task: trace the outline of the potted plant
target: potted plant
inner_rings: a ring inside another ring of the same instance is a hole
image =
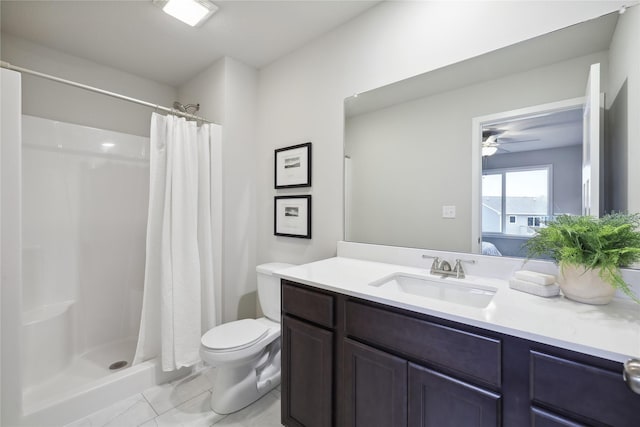
[[[578,216],[562,215],[549,222],[546,227],[540,228],[535,236],[526,243],[529,257],[548,256],[560,267],[559,285],[567,298],[588,304],[606,304],[610,302],[617,288],[621,290],[636,302],[640,303],[640,299],[633,293],[630,287],[622,278],[619,268],[628,266],[640,260],[640,214],[613,213],[599,218],[588,216]]]

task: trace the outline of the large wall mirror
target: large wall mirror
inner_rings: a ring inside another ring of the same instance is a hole
[[[613,211],[639,211],[640,207],[630,204],[629,192],[634,189],[627,166],[634,163],[636,141],[629,141],[629,126],[638,126],[638,119],[630,116],[640,111],[638,86],[640,55],[636,28],[640,28],[640,7],[631,7],[624,14],[614,13],[346,99],[345,104],[345,241],[508,256],[526,256],[521,245],[549,218],[559,214],[594,214]]]

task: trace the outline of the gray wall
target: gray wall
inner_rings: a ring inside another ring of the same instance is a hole
[[[149,136],[150,120],[152,109],[88,91],[25,74],[23,75],[22,90],[23,113],[40,117],[143,136]],[[176,88],[55,50],[3,32],[0,37],[2,60],[18,66],[104,89],[164,106],[171,107],[178,94]]]
[[[342,177],[344,120],[343,101],[346,97],[432,70],[616,10],[625,2],[621,1],[524,2],[383,2],[347,23],[262,69],[259,76],[258,137],[257,204],[258,215],[258,262],[274,260],[296,263],[307,262],[335,255],[336,241],[343,239],[343,181]],[[309,241],[274,236],[272,215],[274,190],[273,185],[273,149],[306,141],[313,141],[313,188],[300,191],[313,195],[313,239]],[[468,164],[462,159],[461,174],[468,176]]]
[[[224,57],[179,88],[179,95],[188,102],[201,102],[201,115],[222,124],[222,170],[213,172],[219,175],[222,206],[213,207],[221,213],[220,222],[214,226],[214,235],[221,236],[222,242],[218,255],[222,266],[215,279],[222,281],[221,310],[221,320],[225,322],[255,316],[257,300],[256,289],[256,221],[257,214],[255,205],[256,169],[256,112],[258,75],[257,70],[229,57]]]

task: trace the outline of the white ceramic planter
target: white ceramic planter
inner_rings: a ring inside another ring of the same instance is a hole
[[[564,295],[569,299],[583,303],[597,305],[601,305],[608,304],[612,299],[616,291],[614,287],[608,283],[603,281],[599,276],[600,270],[599,268],[588,270],[581,266],[579,267],[567,265],[561,265],[559,279],[558,279],[560,287]]]

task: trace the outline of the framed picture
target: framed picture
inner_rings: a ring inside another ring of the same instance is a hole
[[[298,195],[294,196],[274,196],[274,234],[278,236],[284,236],[311,239],[311,195]]]
[[[306,187],[311,186],[311,142],[302,144],[281,148],[275,150],[275,189],[285,188]]]

